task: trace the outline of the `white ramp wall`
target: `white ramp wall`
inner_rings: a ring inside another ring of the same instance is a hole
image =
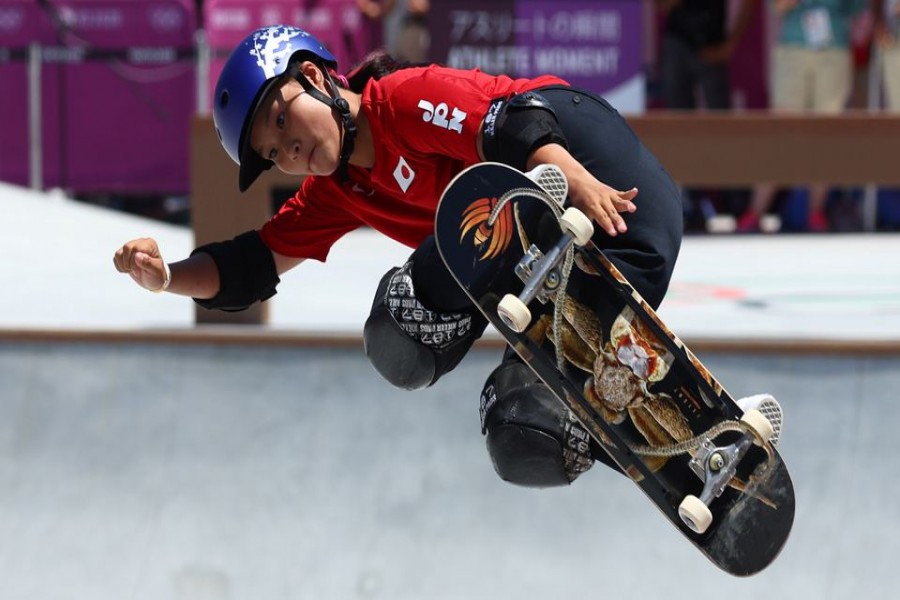
[[[900,386],[900,363],[895,357],[785,356],[700,356],[735,396],[772,390],[786,406],[783,452],[795,479],[799,506],[793,535],[779,561],[755,578],[737,580],[718,571],[661,518],[632,483],[599,465],[568,489],[536,491],[508,486],[494,475],[479,431],[477,395],[499,352],[478,349],[434,388],[416,393],[395,392],[372,372],[361,350],[154,344],[0,342],[0,597],[12,600],[462,599],[655,598],[893,598],[900,529],[900,453],[894,441],[900,411],[895,392]]]

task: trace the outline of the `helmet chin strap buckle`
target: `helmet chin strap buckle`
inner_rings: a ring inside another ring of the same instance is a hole
[[[355,145],[355,139],[357,131],[356,123],[351,114],[349,104],[346,99],[339,96],[335,85],[329,76],[333,90],[336,96],[332,102],[332,106],[337,110],[341,118],[344,132],[344,139],[342,144],[340,158],[339,175],[344,183],[349,180],[348,171],[349,159],[353,152]]]
[[[350,157],[354,149],[357,130],[356,124],[351,114],[349,104],[346,99],[342,98],[338,91],[338,87],[328,71],[323,65],[316,63],[317,67],[321,70],[330,87],[331,97],[327,96],[314,86],[299,70],[299,63],[295,61],[286,72],[298,81],[307,93],[318,100],[330,106],[340,116],[344,135],[341,147],[339,170],[339,176],[343,182],[349,181],[348,166]]]

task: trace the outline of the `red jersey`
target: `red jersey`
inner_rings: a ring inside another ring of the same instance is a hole
[[[369,121],[375,145],[372,170],[348,166],[349,182],[342,182],[337,173],[327,176],[308,176],[297,193],[261,229],[261,237],[268,247],[279,254],[324,261],[333,244],[345,234],[361,226],[367,225],[397,241],[414,248],[433,232],[433,220],[440,195],[452,178],[464,168],[478,162],[477,145],[478,132],[493,100],[549,85],[568,84],[553,76],[514,80],[505,76],[492,76],[476,70],[466,71],[436,66],[403,69],[368,83],[362,94],[361,110]]]

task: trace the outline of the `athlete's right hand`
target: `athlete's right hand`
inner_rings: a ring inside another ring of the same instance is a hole
[[[114,254],[114,265],[119,272],[128,274],[140,286],[151,291],[162,291],[166,286],[168,274],[165,263],[162,258],[156,240],[149,238],[140,238],[126,243]]]

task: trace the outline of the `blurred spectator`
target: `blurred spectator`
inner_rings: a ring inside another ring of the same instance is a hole
[[[734,51],[750,24],[759,0],[740,0],[738,13],[730,30],[728,26],[728,0],[655,0],[665,16],[662,36],[660,61],[663,96],[667,107],[671,109],[696,109],[698,105],[698,90],[702,94],[703,106],[709,109],[731,109],[729,66]]]
[[[772,108],[781,111],[808,111],[825,114],[836,114],[844,110],[852,88],[852,57],[850,49],[850,31],[852,20],[867,8],[868,0],[773,0],[773,5],[780,22],[780,30],[772,54]],[[746,232],[758,230],[760,217],[768,211],[777,187],[769,183],[756,185],[750,207],[739,219],[738,230]],[[812,231],[826,231],[831,227],[825,210],[829,186],[814,182],[809,189],[807,230]]]
[[[875,41],[881,56],[881,76],[885,97],[884,109],[894,112],[900,112],[900,0],[873,0],[872,5],[875,23],[874,28]],[[900,230],[900,188],[883,188],[878,190],[878,221],[881,228],[895,231]]]
[[[386,17],[393,9],[395,5],[395,0],[356,0],[360,12],[363,18],[363,22],[362,27],[364,31],[364,46],[363,50],[360,54],[364,56],[370,52],[376,50],[381,49],[385,47],[385,40],[384,31],[385,25],[384,21]]]
[[[900,112],[900,0],[873,0],[873,9],[875,16],[875,35],[882,54],[882,79],[885,93],[886,109],[895,112]]]
[[[737,12],[733,20],[729,19],[729,0],[655,0],[663,16],[660,64],[663,101],[668,109],[694,110],[700,107],[712,110],[727,110],[732,108],[729,66],[734,52],[752,21],[760,0],[739,0]],[[691,189],[685,191],[684,197],[686,230],[701,230],[709,228],[713,217],[720,212],[739,214],[746,202],[746,192]]]
[[[395,54],[398,59],[414,63],[427,62],[430,45],[430,34],[428,28],[428,14],[430,10],[430,0],[407,0],[405,13],[402,17],[397,35]]]

